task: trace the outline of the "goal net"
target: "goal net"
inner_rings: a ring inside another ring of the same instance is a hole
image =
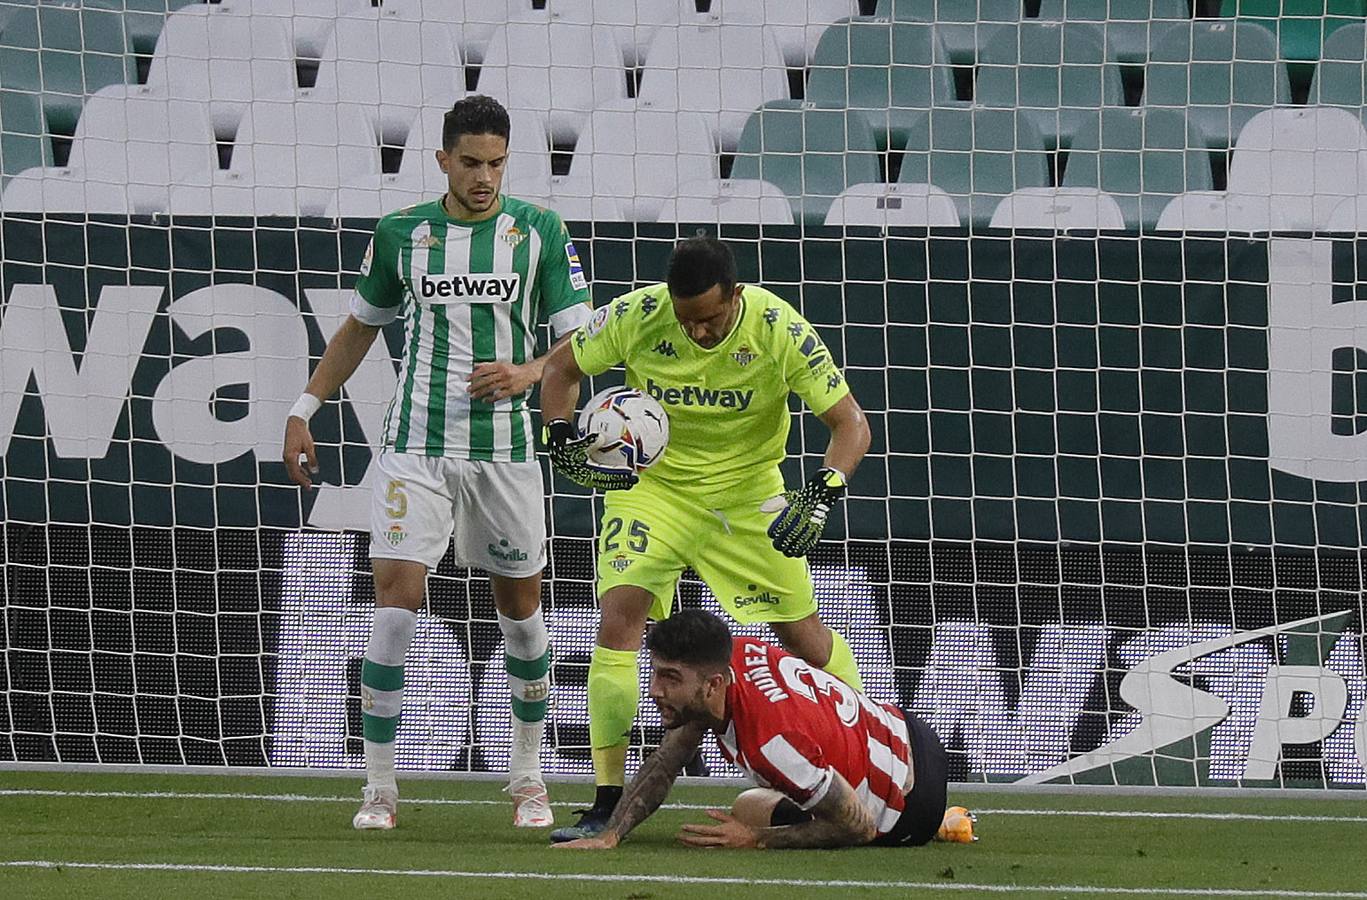
[[[870,693],[928,719],[947,746],[955,781],[1362,788],[1367,760],[1362,482],[1367,479],[1367,318],[1358,309],[1367,257],[1357,239],[1363,104],[1331,95],[1330,71],[1362,73],[1363,23],[1320,21],[1318,63],[1287,55],[1300,20],[1191,19],[1188,3],[789,3],[458,3],[228,0],[207,5],[90,1],[60,5],[0,1],[0,734],[0,762],[362,768],[359,673],[374,604],[367,552],[369,468],[403,348],[395,325],[315,422],[323,484],[310,494],[289,485],[279,460],[283,420],[346,309],[377,216],[444,189],[434,163],[442,108],[467,89],[502,96],[514,110],[508,192],[549,204],[567,218],[597,304],[662,277],[672,243],[705,227],[735,249],[742,277],[794,303],[830,346],[871,423],[874,442],[810,565],[823,619],[848,637]],[[448,559],[434,572],[409,661],[397,760],[405,770],[484,772],[505,767],[511,731],[501,644],[487,578]],[[554,650],[546,771],[589,773],[586,675],[595,632],[594,539],[599,501],[547,472],[550,548],[544,602]],[[793,486],[820,465],[827,429],[796,409],[784,475]],[[660,722],[643,696],[632,760],[660,741]],[[677,607],[719,608],[692,574],[679,585]],[[710,749],[711,774],[736,774]]]

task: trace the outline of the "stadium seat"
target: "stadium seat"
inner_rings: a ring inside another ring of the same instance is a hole
[[[835,198],[824,220],[825,225],[892,227],[960,227],[959,213],[953,199],[943,191],[931,185],[895,184],[876,183],[852,185]]]
[[[1061,188],[1025,188],[1005,197],[993,213],[988,227],[1004,229],[1040,229],[1054,231],[1085,231],[1120,230],[1131,227],[1115,198],[1096,189],[1059,187]]]
[[[341,103],[262,99],[252,103],[243,117],[227,171],[219,173],[214,185],[212,209],[218,214],[263,215],[322,215],[333,201],[340,184],[381,172],[378,129],[371,107]]]
[[[550,21],[550,11],[544,8],[535,10],[530,0],[386,0],[380,11],[381,17],[428,23],[444,23],[452,27],[459,40],[462,57],[472,65],[482,64],[488,42],[498,28],[508,23],[546,23]]]
[[[169,210],[171,184],[184,193],[197,195],[205,207],[217,160],[207,107],[199,102],[143,96],[133,85],[111,85],[88,98],[74,134],[66,168],[31,170],[16,177],[6,189],[5,210],[29,209],[152,214]]]
[[[338,19],[345,17],[374,18],[380,13],[368,0],[223,0],[219,5],[219,14],[283,17],[290,21],[296,56],[303,59],[320,59],[328,37]]]
[[[974,102],[991,107],[1017,108],[1028,117],[1050,147],[1069,146],[1079,130],[1095,122],[1102,106],[1121,106],[1125,95],[1117,63],[1109,56],[1099,27],[1091,23],[1025,22],[1001,29],[979,52]]]
[[[787,194],[798,219],[820,225],[833,199],[851,185],[883,181],[875,139],[864,117],[857,112],[819,107],[799,101],[776,101],[764,105],[749,118],[742,133],[731,175],[733,179],[752,178],[772,182]]]
[[[1338,28],[1355,23],[1361,23],[1367,15],[1367,0],[1222,0],[1221,15],[1264,26],[1277,36],[1282,60],[1313,62],[1319,60],[1324,41]]]
[[[874,15],[898,21],[934,22],[952,61],[958,64],[972,64],[976,59],[978,50],[985,45],[1005,26],[1019,22],[1024,14],[1021,0],[878,0]]]
[[[567,176],[552,180],[552,196],[613,197],[621,214],[632,221],[656,221],[665,200],[676,195],[680,183],[718,178],[718,156],[701,115],[684,111],[640,109],[632,105],[594,110],[580,135]]]
[[[701,21],[692,0],[547,0],[546,11],[552,21],[572,24],[610,26],[616,35],[627,66],[633,68],[640,66],[658,29],[676,27],[681,23],[696,23]]]
[[[1010,109],[974,108],[936,108],[920,114],[913,126],[898,178],[900,184],[934,184],[954,198],[964,225],[987,226],[1001,198],[1023,188],[1049,186],[1049,163],[1042,139],[1028,117]]]
[[[132,53],[149,56],[153,51],[162,29],[165,17],[170,13],[182,8],[200,6],[204,0],[81,0],[80,4],[86,8],[96,8],[120,14],[122,18],[121,30]]]
[[[1313,104],[1343,106],[1359,111],[1367,104],[1367,94],[1364,90],[1367,78],[1367,25],[1359,23],[1338,28],[1327,39],[1309,91],[1308,101]]]
[[[52,152],[41,103],[36,93],[0,89],[0,175],[9,176],[25,169],[52,165]]]
[[[1330,215],[1322,230],[1327,232],[1340,233],[1361,234],[1367,232],[1367,195],[1344,199],[1333,211]]]
[[[363,104],[374,108],[381,127],[383,144],[394,146],[402,145],[410,124],[427,99],[446,104],[465,94],[463,67],[456,38],[446,23],[421,23],[390,19],[339,18],[323,51],[314,88],[303,93],[314,99]]]
[[[582,126],[585,112],[626,99],[626,69],[612,29],[572,24],[509,23],[497,30],[487,45],[477,91],[497,98],[510,109],[532,109],[547,115],[556,144],[573,144]]]
[[[792,206],[787,196],[776,185],[757,179],[735,180],[709,179],[680,185],[677,197],[667,199],[660,209],[659,222],[713,224],[794,225]]]
[[[231,141],[247,105],[256,97],[290,97],[295,93],[296,73],[293,42],[288,18],[209,13],[209,6],[187,8],[168,16],[151,59],[144,91],[155,95],[209,102],[215,134],[221,140]]]
[[[708,24],[659,28],[647,50],[636,104],[644,109],[679,109],[703,115],[713,139],[722,152],[734,152],[746,119],[752,111],[768,101],[788,98],[788,83],[782,55],[773,37],[758,26]]]
[[[136,81],[136,66],[125,42],[121,17],[109,10],[71,6],[39,5],[6,8],[0,26],[0,85],[7,89],[39,92],[49,127],[60,134],[72,134],[85,97],[108,85]]]
[[[1190,124],[1182,110],[1112,108],[1103,110],[1099,119],[1080,132],[1068,154],[1061,187],[1070,190],[1089,189],[1110,195],[1122,212],[1126,229],[1152,229],[1173,196],[1187,192],[1208,190],[1213,187],[1209,155],[1201,142],[1201,133]]]
[[[724,25],[761,25],[772,33],[784,56],[786,65],[790,68],[801,69],[807,66],[825,27],[837,20],[857,15],[859,11],[857,0],[712,0],[709,15]]]
[[[1226,147],[1247,121],[1264,109],[1291,101],[1290,87],[1285,67],[1278,61],[1276,39],[1264,28],[1245,22],[1221,20],[1202,20],[1170,28],[1153,48],[1147,68],[1143,103],[1147,106],[1188,107],[1188,115],[1203,132],[1212,147]]]
[[[847,107],[864,115],[881,146],[904,146],[911,118],[907,110],[922,110],[935,105],[956,105],[955,90],[944,49],[932,25],[918,22],[892,22],[876,18],[856,18],[829,25],[815,51],[806,91],[808,99],[827,106]]]
[[[1047,21],[1099,23],[1104,41],[1114,58],[1121,62],[1143,64],[1147,59],[1150,47],[1171,24],[1190,21],[1191,15],[1187,0],[1041,0],[1038,18]]]

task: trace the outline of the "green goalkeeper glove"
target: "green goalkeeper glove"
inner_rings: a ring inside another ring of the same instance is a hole
[[[845,479],[841,473],[831,468],[820,468],[801,490],[786,492],[787,506],[781,511],[768,528],[768,534],[775,548],[788,557],[803,557],[815,547],[824,529],[828,513],[833,505],[843,497],[846,489]]]
[[[607,469],[588,462],[588,455],[598,444],[600,436],[596,434],[579,435],[575,426],[565,419],[556,419],[546,424],[544,438],[547,445],[553,470],[569,480],[581,486],[604,491],[629,489],[639,481],[638,476],[632,471]]]

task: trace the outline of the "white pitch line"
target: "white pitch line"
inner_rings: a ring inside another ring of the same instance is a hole
[[[719,885],[971,891],[990,893],[1032,893],[1198,897],[1214,896],[1233,897],[1311,898],[1320,900],[1367,900],[1367,892],[1257,889],[1114,887],[1079,885],[1016,885],[943,881],[927,882],[901,881],[824,880],[636,874],[553,873],[510,871],[478,871],[299,866],[261,866],[210,864],[80,862],[49,860],[0,860],[0,868],[120,870],[244,874],[289,874],[385,876],[468,879],[566,881],[620,883],[668,883]]]
[[[1246,813],[1122,810],[998,808],[973,807],[977,815],[1184,819],[1215,821],[1290,821],[1353,824],[1367,823],[1367,816],[1339,816],[1296,814],[1281,815]],[[189,799],[274,802],[355,803],[355,797],[284,794],[160,791],[139,792],[125,791],[76,791],[49,789],[0,789],[0,797],[11,796],[132,799]],[[504,805],[509,801],[479,799],[405,798],[404,804],[450,806],[477,806]],[[667,803],[661,807],[669,810],[699,811],[715,808],[717,804]],[[551,805],[566,808],[584,805],[576,802],[558,802]]]

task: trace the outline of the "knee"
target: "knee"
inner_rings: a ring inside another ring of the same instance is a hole
[[[751,828],[766,828],[771,826],[773,811],[777,803],[782,799],[782,795],[770,789],[762,788],[752,788],[741,793],[733,803],[731,815]]]

